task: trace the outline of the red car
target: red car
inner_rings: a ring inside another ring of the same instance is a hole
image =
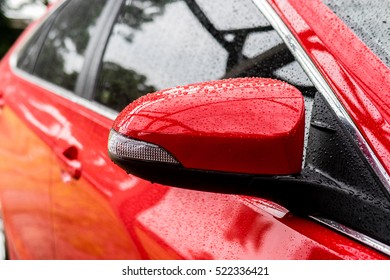
[[[68,0],[52,6],[46,16],[28,28],[0,63],[0,231],[0,250],[9,259],[389,259],[390,253],[390,78],[388,4],[381,1],[277,0],[208,1],[204,0]]]

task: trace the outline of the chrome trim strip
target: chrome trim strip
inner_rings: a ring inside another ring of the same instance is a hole
[[[292,34],[285,24],[269,3],[265,0],[252,0],[254,3],[267,19],[281,37],[318,90],[323,96],[332,108],[339,119],[348,130],[360,149],[365,158],[370,164],[379,179],[390,196],[390,178],[386,171],[361,133],[358,129],[346,110],[338,99],[336,95],[297,40]],[[345,234],[354,239],[390,256],[390,247],[363,234],[357,232],[333,221],[321,218],[311,217],[315,220]]]
[[[65,0],[60,2],[57,6],[52,9],[39,24],[35,26],[33,30],[23,40],[17,47],[11,56],[9,60],[11,70],[18,76],[28,81],[30,81],[55,94],[77,104],[87,108],[111,120],[115,120],[118,114],[119,113],[96,102],[85,99],[68,90],[56,85],[46,81],[36,76],[34,76],[18,68],[17,67],[17,61],[19,53],[30,39],[33,34],[39,29],[46,20],[49,17],[58,9],[68,1]]]
[[[381,182],[386,189],[389,196],[390,196],[390,177],[369,145],[361,133],[356,126],[346,110],[338,99],[336,95],[326,81],[297,40],[291,33],[285,24],[271,6],[266,0],[252,0],[274,28],[279,34],[290,50],[307,74],[315,86],[324,97],[335,113],[340,120],[349,131],[354,140],[357,144],[365,158],[368,161]]]
[[[371,247],[385,254],[390,256],[390,246],[389,246],[378,241],[370,237],[358,232],[338,223],[331,220],[319,217],[311,216],[310,217],[310,218],[341,233],[361,242],[362,243]]]

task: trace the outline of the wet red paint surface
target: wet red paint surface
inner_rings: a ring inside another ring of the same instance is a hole
[[[174,88],[147,95],[130,104],[118,117],[113,126],[117,131],[127,136],[159,145],[171,153],[184,167],[199,169],[258,174],[295,174],[300,172],[303,149],[304,115],[304,103],[302,95],[297,89],[286,83],[269,79],[251,78],[214,81]]]
[[[271,2],[275,9],[290,28],[303,47],[316,65],[348,112],[358,128],[372,148],[386,170],[390,171],[390,112],[389,108],[390,100],[390,69],[321,1],[285,0],[272,0]]]

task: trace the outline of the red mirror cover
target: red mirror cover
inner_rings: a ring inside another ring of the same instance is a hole
[[[119,115],[113,125],[113,129],[126,136],[158,145],[170,152],[186,168],[250,174],[277,175],[296,174],[301,171],[304,137],[304,102],[302,94],[294,87],[278,80],[258,78],[238,78],[200,83],[163,90],[145,96],[128,105]]]

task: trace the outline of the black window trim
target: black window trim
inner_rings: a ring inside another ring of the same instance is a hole
[[[113,26],[123,4],[123,0],[109,0],[103,10],[97,26],[97,30],[89,42],[86,51],[85,62],[76,82],[75,90],[75,94],[93,102],[93,97],[95,89],[96,80],[99,73],[100,72],[101,62]],[[105,105],[103,108],[107,108]],[[113,111],[112,109],[108,108],[108,109]]]

